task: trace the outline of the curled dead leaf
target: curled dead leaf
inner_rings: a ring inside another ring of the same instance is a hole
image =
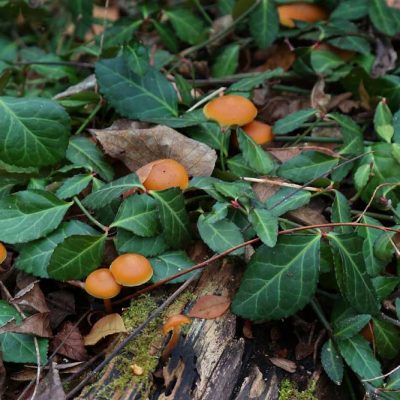
[[[48,313],[49,311],[44,295],[39,285],[39,280],[30,281],[24,280],[23,282],[19,281],[18,286],[23,288],[17,292],[17,293],[10,301],[11,304],[19,305],[23,310],[39,312],[40,313]]]
[[[52,337],[52,332],[50,327],[49,314],[47,313],[38,313],[24,319],[21,324],[18,324],[13,320],[0,327],[0,334],[8,332],[28,334],[29,335],[33,335],[41,337],[48,338]]]
[[[59,93],[52,98],[56,100],[61,99],[67,97],[87,91],[93,91],[96,86],[96,79],[94,74],[91,74],[86,78],[82,81],[77,84],[73,85],[69,87],[64,91]]]
[[[217,158],[216,152],[208,146],[185,136],[170,127],[159,125],[148,128],[143,128],[143,125],[130,121],[117,121],[111,127],[101,130],[89,130],[99,141],[103,147],[105,152],[114,158],[121,160],[131,171],[135,171],[147,164],[153,161],[161,159],[173,159],[181,163],[186,169],[191,176],[210,176],[213,171]]]
[[[205,295],[200,297],[187,315],[190,317],[206,319],[214,319],[221,316],[229,309],[231,302],[228,298],[224,296],[210,295]]]
[[[113,313],[105,316],[96,322],[93,326],[89,334],[84,337],[84,342],[85,346],[94,345],[106,336],[127,331],[123,320],[121,316],[117,313]]]
[[[83,361],[87,359],[87,353],[83,342],[83,338],[80,332],[78,327],[71,322],[68,321],[63,324],[61,329],[55,337],[54,337],[52,345],[53,350],[58,348],[57,353],[65,356],[71,359],[78,361]]]
[[[56,364],[51,362],[49,372],[41,382],[36,396],[35,398],[38,400],[44,400],[53,399],[62,400],[66,399],[66,397],[61,381],[58,370],[55,368]]]
[[[273,365],[277,366],[277,367],[282,369],[290,373],[294,373],[296,371],[297,367],[296,363],[290,360],[283,358],[274,357],[270,357],[269,359]]]

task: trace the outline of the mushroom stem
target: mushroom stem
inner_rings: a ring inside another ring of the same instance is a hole
[[[162,360],[165,362],[169,357],[176,346],[179,340],[181,329],[180,327],[175,327],[173,331],[170,339],[168,343],[164,349],[162,355]]]
[[[112,307],[112,303],[110,299],[104,299],[104,307],[107,314],[111,314],[113,311]]]

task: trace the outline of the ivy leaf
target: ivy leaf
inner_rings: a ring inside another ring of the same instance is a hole
[[[177,95],[172,85],[160,72],[153,68],[149,68],[145,74],[141,76],[130,70],[125,58],[121,56],[116,58],[100,61],[96,63],[96,78],[101,91],[110,103],[121,115],[132,119],[147,120],[151,120],[155,118],[178,117],[177,104]]]
[[[58,227],[62,220],[65,214],[72,204],[60,200],[52,193],[40,190],[28,190],[15,193],[0,200],[0,241],[7,243],[21,243],[28,242],[43,237]]]
[[[311,195],[309,191],[289,188],[281,188],[272,196],[267,199],[265,206],[274,216],[278,217],[288,212],[289,211],[297,209],[309,203],[311,199]]]
[[[237,130],[237,136],[240,149],[247,164],[257,172],[261,174],[267,174],[271,172],[274,167],[274,163],[271,157],[263,150],[261,146],[255,143],[256,142],[239,127]]]
[[[191,237],[189,226],[189,218],[185,208],[185,204],[183,195],[180,189],[176,188],[173,188],[161,191],[150,191],[150,193],[157,202],[161,224],[163,228],[164,240],[173,248],[180,248],[187,244]]]
[[[125,192],[130,190],[134,188],[138,188],[145,189],[140,182],[138,177],[135,173],[131,173],[114,181],[104,185],[94,191],[84,199],[83,204],[88,207],[92,209],[98,209],[103,207],[111,203],[115,199],[122,195]]]
[[[75,136],[70,139],[68,148],[66,156],[69,161],[74,164],[78,166],[83,166],[88,165],[96,172],[105,180],[108,181],[112,180],[114,174],[112,169],[106,162],[102,153],[92,141],[85,137],[79,136]]]
[[[381,365],[374,355],[368,342],[364,338],[359,335],[345,340],[339,340],[338,343],[339,350],[342,356],[353,371],[363,379],[368,379],[377,377],[382,375]],[[377,379],[370,382],[374,386],[382,386],[382,379]]]
[[[316,151],[305,151],[282,164],[278,170],[278,175],[286,179],[292,180],[297,183],[304,183],[317,178],[327,173],[338,164],[338,159]]]
[[[160,232],[160,224],[158,216],[158,211],[156,201],[148,195],[144,194],[142,195],[134,195],[127,198],[121,205],[114,221],[109,227],[119,227],[132,232],[139,236],[148,237],[154,236]]]
[[[241,181],[228,182],[222,181],[217,181],[212,184],[216,190],[224,196],[231,199],[243,199],[248,197],[252,197],[252,191],[251,184],[247,182]]]
[[[212,224],[221,220],[227,217],[230,206],[230,204],[228,203],[216,202],[213,206],[211,212],[207,214],[206,213],[206,218],[207,222]]]
[[[57,245],[51,257],[48,267],[48,274],[51,278],[62,281],[67,280],[85,279],[88,274],[100,266],[103,256],[107,235],[96,236],[92,235],[73,235],[68,237],[61,243]]]
[[[273,43],[277,36],[279,31],[279,18],[276,6],[273,0],[261,0],[260,4],[256,8],[250,15],[249,24],[250,32],[259,48],[267,48]]]
[[[37,363],[37,357],[35,347],[34,339],[31,335],[8,332],[0,334],[0,348],[2,355],[2,359],[7,362],[22,363]],[[3,300],[0,300],[0,326],[2,326],[13,319],[18,323],[23,322],[18,312],[14,307]],[[37,338],[38,344],[40,361],[43,366],[47,360],[48,340],[47,339]]]
[[[388,297],[400,284],[400,277],[388,276],[379,276],[372,278],[372,282],[377,295],[379,301],[382,301]]]
[[[258,175],[256,171],[247,164],[242,154],[237,154],[227,160],[227,164],[230,171],[231,172],[238,177],[244,177],[242,176],[251,177],[257,177]]]
[[[6,163],[24,167],[28,167],[45,166],[54,164],[64,157],[67,148],[70,129],[70,119],[68,115],[62,107],[52,100],[35,98],[24,98],[0,97],[0,159]]]
[[[334,333],[337,339],[346,339],[350,338],[354,336],[371,320],[371,316],[367,314],[361,314],[341,319],[335,323],[334,329]]]
[[[244,318],[254,320],[267,320],[284,318],[303,308],[310,300],[315,293],[319,272],[319,252],[320,236],[293,235],[280,237],[276,246],[272,249],[264,245],[258,248],[251,259],[245,272],[238,292],[235,297],[232,305],[232,309],[234,313]]]
[[[332,210],[332,222],[336,223],[345,222],[351,222],[351,210],[346,197],[341,193],[335,189],[335,199],[333,203]],[[348,226],[339,226],[334,229],[336,233],[352,233],[353,231],[352,227]]]
[[[374,127],[376,132],[382,139],[388,143],[390,143],[393,136],[394,135],[393,118],[392,114],[386,102],[386,101],[381,100],[376,109],[374,116]]]
[[[325,371],[329,377],[336,385],[340,385],[342,381],[343,377],[344,368],[343,367],[343,362],[342,358],[336,349],[332,339],[330,339],[322,346],[321,357],[321,362],[323,367]]]
[[[234,74],[238,66],[239,61],[239,57],[240,45],[235,43],[234,43],[227,46],[218,54],[212,67],[212,76],[217,78],[226,76]]]
[[[249,213],[249,220],[262,242],[269,247],[274,247],[277,241],[278,233],[278,218],[269,211],[265,209],[255,208]]]
[[[249,91],[259,86],[269,79],[281,77],[285,72],[282,68],[276,68],[276,69],[264,71],[252,77],[242,79],[232,84],[227,90],[228,93],[235,92],[242,92]]]
[[[335,267],[338,283],[343,295],[355,309],[361,313],[376,314],[379,310],[379,304],[370,278],[367,273],[364,259],[362,253],[363,240],[359,237],[352,234],[348,235],[338,235],[330,233],[328,236],[332,245],[337,251],[340,256],[341,261],[336,257]]]
[[[392,359],[396,357],[399,353],[400,349],[400,340],[399,329],[391,324],[385,321],[378,319],[373,319],[373,329],[376,346],[378,354],[382,357],[388,359]]]
[[[130,232],[123,229],[117,229],[117,235],[115,241],[115,245],[117,250],[119,254],[130,253],[138,253],[146,257],[153,257],[161,254],[166,251],[169,247],[164,238],[162,234],[154,237],[144,237],[138,236]]]
[[[198,220],[197,225],[200,236],[210,249],[218,253],[221,253],[244,242],[244,238],[240,231],[239,227],[232,222],[226,219],[220,220],[214,223],[209,223],[204,215],[201,215]],[[244,253],[244,249],[240,248],[231,253],[233,255],[239,255]]]
[[[331,74],[336,69],[344,64],[344,60],[331,51],[325,50],[319,50],[317,51],[312,51],[310,57],[310,63],[313,69],[318,75],[327,76]]]
[[[64,223],[47,237],[28,243],[21,247],[18,257],[15,264],[16,268],[30,274],[44,278],[48,278],[47,268],[52,254],[57,245],[63,241],[67,237],[74,235],[83,235],[88,234],[92,235],[98,233],[94,229],[78,220],[74,220]]]
[[[80,193],[88,186],[92,179],[92,174],[79,174],[65,180],[61,186],[58,189],[56,193],[57,197],[61,199],[66,199],[74,197]]]
[[[299,128],[308,120],[313,116],[316,116],[318,110],[311,108],[301,110],[290,114],[276,122],[273,128],[273,133],[276,135],[283,135],[291,132]]]
[[[154,273],[152,278],[152,282],[157,282],[161,280],[165,279],[175,274],[184,270],[188,269],[194,265],[193,261],[189,258],[185,252],[180,250],[165,253],[149,260],[153,268]],[[194,275],[198,273],[198,271],[194,271],[192,272],[177,278],[169,282],[171,284],[183,282],[189,279]]]
[[[376,29],[382,33],[389,36],[393,36],[399,31],[398,14],[397,10],[388,6],[386,2],[381,0],[369,0],[369,16],[371,21]]]

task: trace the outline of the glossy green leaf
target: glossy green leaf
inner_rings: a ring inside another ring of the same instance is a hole
[[[317,110],[309,108],[292,113],[281,119],[276,122],[273,128],[273,133],[276,135],[283,135],[291,132],[301,127],[304,123],[317,114]]]
[[[212,184],[218,192],[224,196],[230,199],[242,199],[248,197],[252,197],[252,190],[250,182],[239,181],[229,182],[221,181],[217,181]]]
[[[321,362],[323,367],[325,371],[329,377],[336,385],[340,385],[342,381],[343,377],[344,368],[343,367],[343,362],[342,358],[338,352],[331,338],[323,345],[321,352]]]
[[[179,50],[179,41],[174,32],[171,28],[164,24],[162,24],[155,20],[151,20],[156,30],[159,35],[161,40],[165,46],[168,50],[176,54]]]
[[[224,48],[222,50],[217,56],[212,67],[212,76],[217,78],[226,76],[233,75],[238,67],[239,62],[239,58],[240,46],[239,44],[234,43],[230,44]]]
[[[356,172],[354,174],[354,181],[357,191],[361,191],[368,183],[369,177],[370,179],[371,169],[371,165],[369,164],[362,164],[361,166],[357,168]]]
[[[100,267],[103,256],[106,239],[106,235],[98,236],[90,235],[73,235],[68,237],[61,243],[57,245],[50,259],[48,267],[48,274],[51,278],[63,281],[70,280],[83,279],[92,271]]]
[[[346,222],[344,223],[351,222],[351,210],[348,202],[346,197],[341,193],[335,189],[335,199],[332,206],[332,222],[337,223]],[[353,231],[352,227],[348,226],[339,226],[334,228],[335,232],[340,233],[352,233]]]
[[[173,188],[161,191],[150,191],[151,196],[153,196],[157,203],[161,224],[163,228],[164,240],[173,248],[181,248],[189,242],[191,237],[189,223],[189,218],[185,208],[184,198],[181,190],[177,188]]]
[[[367,314],[361,314],[353,316],[347,318],[343,318],[334,325],[334,334],[337,339],[347,339],[352,337],[359,333],[364,326],[371,320],[371,316]]]
[[[385,101],[379,102],[374,115],[374,126],[377,133],[382,139],[388,143],[390,143],[393,136],[394,135],[393,118],[392,114],[388,106]]]
[[[269,247],[274,247],[277,241],[278,235],[278,218],[269,211],[265,209],[255,208],[249,212],[249,220],[257,234],[263,243]]]
[[[250,15],[249,24],[250,32],[258,47],[261,48],[268,48],[275,40],[279,31],[279,18],[276,6],[273,0],[261,0],[260,3]]]
[[[64,157],[67,148],[70,129],[70,119],[68,115],[61,106],[52,100],[35,98],[24,98],[0,97],[0,159],[6,163],[24,167],[37,166],[45,166],[54,164]]]
[[[312,67],[317,74],[321,75],[326,76],[330,75],[333,71],[344,64],[344,62],[339,56],[332,52],[327,50],[319,50],[317,51],[312,51],[310,55],[310,62]]]
[[[201,239],[206,243],[209,248],[218,253],[221,253],[244,242],[244,239],[239,227],[227,219],[223,219],[213,223],[209,223],[204,215],[201,215],[198,220],[197,225]],[[244,253],[244,248],[240,248],[231,253],[233,255],[239,255]]]
[[[315,292],[319,273],[319,250],[320,236],[313,236],[294,235],[280,237],[276,246],[271,249],[264,245],[258,248],[252,257],[246,269],[239,289],[232,304],[232,311],[244,318],[254,320],[266,320],[283,318],[293,314],[304,307],[311,299]]]
[[[281,68],[276,68],[276,69],[265,71],[258,74],[252,77],[242,79],[234,83],[228,88],[227,92],[242,92],[249,91],[259,86],[269,79],[278,78],[282,76],[286,72]]]
[[[119,227],[132,232],[139,236],[148,237],[154,236],[160,232],[160,222],[158,216],[158,210],[156,202],[153,198],[148,195],[144,194],[142,195],[133,195],[128,197],[121,205],[114,222],[109,226],[114,227]]]
[[[375,342],[377,351],[380,356],[387,359],[393,359],[399,354],[400,350],[400,332],[398,328],[386,321],[379,319],[373,319],[373,329]]]
[[[379,301],[382,301],[388,297],[400,284],[400,277],[377,276],[377,277],[372,278],[372,282],[375,290],[377,294]]]
[[[27,191],[21,191],[6,197],[0,200],[0,241],[8,243],[22,243],[34,240],[43,237],[58,227],[62,220],[65,214],[72,204],[60,200],[52,193],[40,190],[31,190]]]
[[[369,0],[369,16],[375,28],[382,33],[390,36],[394,36],[400,29],[398,18],[398,12],[396,9],[389,7],[385,1],[379,0]]]
[[[226,203],[216,202],[209,213],[205,214],[206,220],[207,222],[212,224],[221,220],[227,217],[229,209],[232,206],[228,203]]]
[[[112,26],[104,31],[104,37],[103,41],[104,45],[104,48],[108,48],[121,45],[129,42],[133,39],[135,31],[137,31],[143,21],[139,19],[134,19],[122,17],[117,21],[114,22]]]
[[[340,19],[356,20],[365,17],[368,13],[368,6],[369,0],[342,0],[339,4],[331,14],[330,18],[335,19],[335,18]]]
[[[311,195],[309,191],[289,188],[281,188],[273,195],[266,200],[265,206],[274,216],[278,217],[284,214],[289,211],[297,209],[309,203],[311,199]]]
[[[386,388],[387,389],[392,390],[396,390],[400,389],[400,370],[398,370],[394,372],[390,375]]]
[[[247,164],[242,154],[237,154],[227,160],[227,164],[230,171],[231,172],[235,175],[239,177],[257,177],[258,175],[256,171]]]
[[[79,174],[71,177],[65,180],[61,186],[57,189],[56,193],[57,197],[64,200],[74,197],[80,193],[88,186],[92,179],[92,174]]]

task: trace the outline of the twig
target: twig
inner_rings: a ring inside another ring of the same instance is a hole
[[[321,322],[325,328],[329,333],[331,335],[333,331],[331,326],[324,314],[322,309],[318,301],[314,298],[312,298],[310,303],[314,311],[317,315]]]
[[[102,105],[102,101],[100,100],[99,102],[86,119],[83,123],[75,133],[75,135],[79,135],[87,126],[90,122],[95,116],[100,109]]]
[[[381,318],[395,326],[400,327],[400,321],[396,319],[394,319],[388,316],[382,312],[383,313],[380,313]]]
[[[395,368],[387,373],[383,375],[372,378],[366,379],[361,380],[361,382],[370,382],[376,380],[383,379],[389,376],[395,372],[400,369],[400,365]]]
[[[110,232],[109,231],[109,227],[107,227],[95,219],[83,205],[80,201],[77,196],[73,196],[75,197],[73,199],[76,204],[90,221],[95,225],[101,229],[106,233]]]
[[[50,62],[52,61],[23,61],[19,62],[16,62],[12,65],[20,66],[39,65],[60,66],[69,66],[73,67],[82,68],[94,69],[94,65],[93,64],[84,62],[66,61]]]
[[[104,8],[105,9],[103,21],[103,30],[101,34],[99,48],[99,56],[101,55],[103,48],[104,43],[105,27],[107,18],[107,15],[109,7],[109,0],[106,0]]]
[[[143,329],[153,320],[166,308],[175,301],[175,299],[196,279],[196,275],[187,280],[170,296],[156,309],[152,312],[146,320],[129,334],[122,342],[118,344],[110,354],[95,368],[91,371],[88,374],[79,384],[66,395],[66,398],[69,399],[73,398],[85,385],[95,374],[101,370],[133,339],[142,332]]]
[[[322,192],[326,189],[321,188],[317,188],[308,186],[304,186],[296,184],[285,182],[275,180],[266,178],[257,178],[245,177],[241,177],[241,179],[248,182],[261,183],[266,183],[277,186],[286,187],[297,189],[301,189],[310,191],[315,192]]]
[[[202,99],[191,107],[185,112],[190,112],[194,110],[200,106],[201,105],[205,103],[210,99],[216,96],[226,90],[226,87],[220,87],[220,88],[211,93]]]

